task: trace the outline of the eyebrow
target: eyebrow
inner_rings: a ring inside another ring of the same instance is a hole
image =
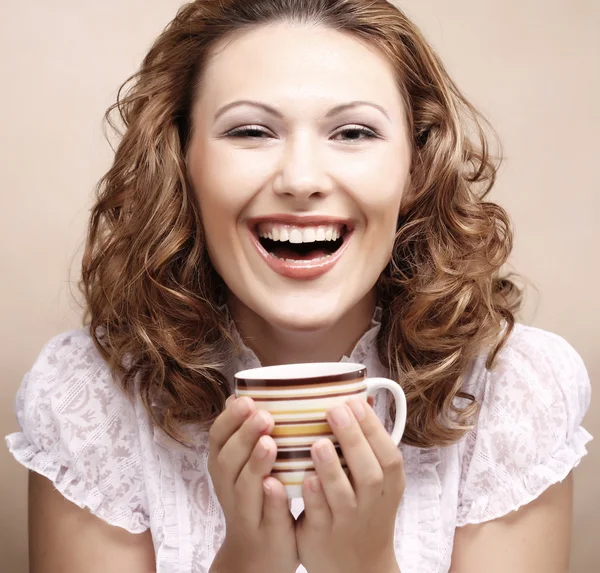
[[[246,105],[260,108],[272,115],[280,119],[284,117],[278,110],[271,106],[262,102],[253,100],[238,100],[225,105],[220,108],[215,115],[215,121],[231,108],[243,105]],[[383,107],[373,102],[358,100],[338,105],[329,110],[325,117],[329,118],[349,109],[362,106],[368,106],[377,109],[391,121],[388,111]]]

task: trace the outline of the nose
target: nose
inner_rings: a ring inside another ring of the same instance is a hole
[[[332,184],[325,167],[325,162],[324,150],[320,149],[319,142],[313,139],[309,133],[302,133],[288,140],[283,150],[280,165],[273,186],[275,192],[279,195],[302,200],[323,198],[331,192]]]

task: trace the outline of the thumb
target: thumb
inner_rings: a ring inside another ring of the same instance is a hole
[[[288,502],[288,498],[284,486],[280,481],[273,477],[268,477],[263,480],[264,501],[263,510],[263,521],[266,526],[280,526],[288,521],[291,515]]]
[[[333,518],[321,482],[317,475],[305,479],[302,492],[305,504],[305,519],[310,526],[322,528],[330,524]]]

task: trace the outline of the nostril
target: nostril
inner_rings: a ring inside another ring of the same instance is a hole
[[[296,198],[317,199],[322,199],[326,197],[326,192],[319,190],[305,190],[307,191],[299,190],[293,190],[288,188],[280,193],[282,195]]]

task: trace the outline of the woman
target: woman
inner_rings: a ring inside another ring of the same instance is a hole
[[[580,425],[589,403],[589,383],[582,360],[560,336],[514,323],[521,293],[499,270],[510,253],[512,236],[506,212],[484,199],[497,173],[477,113],[461,94],[415,26],[396,8],[382,0],[205,0],[187,4],[158,39],[116,107],[126,127],[112,167],[103,179],[91,219],[82,277],[90,326],[50,340],[24,381],[16,402],[22,432],[7,438],[14,457],[30,469],[30,536],[32,572],[291,572],[301,565],[311,573],[392,572],[564,572],[568,564],[573,469],[584,455],[589,435]],[[351,402],[328,413],[353,477],[346,478],[326,439],[312,448],[318,475],[305,481],[302,501],[294,500],[291,515],[282,485],[269,476],[276,454],[271,419],[247,399],[229,399],[234,371],[259,365],[341,360],[365,363],[371,375],[393,376],[407,392],[408,422],[403,444],[396,449],[384,429],[390,415],[386,394],[378,395],[373,409]]]

